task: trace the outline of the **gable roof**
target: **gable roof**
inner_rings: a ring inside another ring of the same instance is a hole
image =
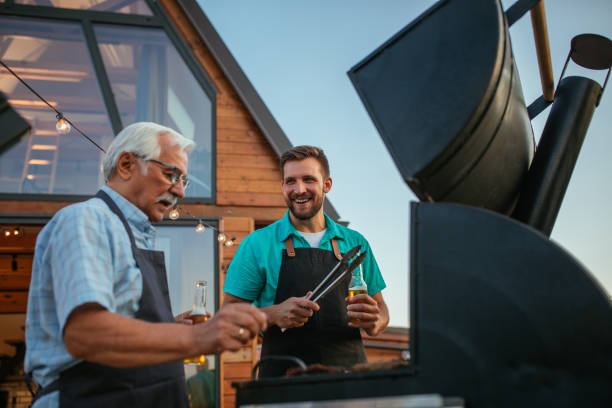
[[[191,23],[231,84],[278,157],[293,146],[237,62],[201,8],[195,0],[176,0],[179,5],[188,17]],[[338,221],[340,217],[328,198],[324,202],[324,210],[334,221]]]

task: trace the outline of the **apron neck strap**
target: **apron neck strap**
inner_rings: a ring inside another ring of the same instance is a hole
[[[291,257],[295,257],[295,250],[292,239],[292,236],[290,236],[284,241],[288,256]],[[342,255],[339,249],[337,242],[335,238],[330,239],[333,251],[333,252],[335,256],[338,260],[342,260]]]
[[[338,246],[337,242],[335,238],[330,239],[333,250],[333,252],[335,256],[338,260],[342,260],[343,258]]]
[[[287,253],[289,257],[295,257],[295,249],[292,240],[292,236],[290,235],[284,242],[286,247]]]
[[[95,196],[95,197],[103,200],[108,206],[111,210],[113,212],[118,216],[123,224],[131,242],[132,248],[136,248],[135,240],[131,229],[125,217],[114,201],[110,197],[109,195],[102,190],[99,190]]]

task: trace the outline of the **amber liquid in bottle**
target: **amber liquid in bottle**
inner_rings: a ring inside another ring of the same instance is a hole
[[[354,271],[349,284],[348,295],[349,297],[353,297],[362,294],[367,294],[367,286],[363,278],[361,265],[359,265],[357,269]],[[361,319],[349,319],[353,322],[359,322]]]
[[[193,324],[199,324],[208,320],[206,308],[206,293],[207,285],[205,281],[197,281],[195,285],[195,289],[194,302],[191,314],[186,318],[193,322]],[[183,360],[184,364],[195,364],[200,365],[204,364],[206,360],[206,356],[203,353],[202,355],[186,358]]]

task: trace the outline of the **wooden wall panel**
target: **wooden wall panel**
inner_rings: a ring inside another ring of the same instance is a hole
[[[228,205],[243,205],[269,207],[279,207],[284,206],[285,202],[281,194],[265,193],[258,193],[258,194],[239,192],[218,192],[218,203],[222,203]]]
[[[279,181],[271,181],[251,179],[247,179],[243,178],[238,180],[224,179],[223,178],[218,180],[217,186],[218,192],[227,192],[250,193],[254,195],[261,193],[272,194],[276,196],[281,191],[281,187]]]
[[[0,254],[0,290],[28,290],[31,278],[32,261],[33,255],[14,255]],[[16,266],[16,270],[13,270],[13,266]],[[4,310],[0,309],[0,312],[5,312]],[[15,265],[13,265],[13,261],[15,261]]]
[[[25,313],[26,311],[28,292],[26,291],[0,291],[0,311],[3,313]]]
[[[227,154],[217,153],[218,167],[218,171],[221,171],[225,168],[243,168],[245,172],[244,174],[248,177],[248,169],[269,169],[272,171],[277,171],[279,175],[278,180],[280,180],[280,172],[278,169],[278,161],[276,158],[265,155],[243,155]]]
[[[29,201],[7,200],[2,200],[0,203],[0,214],[41,214],[50,215],[54,214],[62,208],[72,203],[73,202],[43,201]]]

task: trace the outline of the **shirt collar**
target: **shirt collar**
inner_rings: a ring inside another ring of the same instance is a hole
[[[278,239],[279,237],[279,241],[284,242],[288,237],[292,235],[299,236],[298,232],[292,224],[290,220],[289,213],[289,209],[285,214],[285,215],[280,221]],[[334,238],[344,239],[344,234],[335,222],[329,217],[324,213],[325,220],[326,226],[326,232],[323,238],[322,237],[322,242]]]
[[[124,197],[108,186],[104,184],[101,188],[104,192],[108,194],[121,211],[128,222],[131,226],[145,233],[154,231],[154,228],[151,223],[146,214],[136,206]]]

